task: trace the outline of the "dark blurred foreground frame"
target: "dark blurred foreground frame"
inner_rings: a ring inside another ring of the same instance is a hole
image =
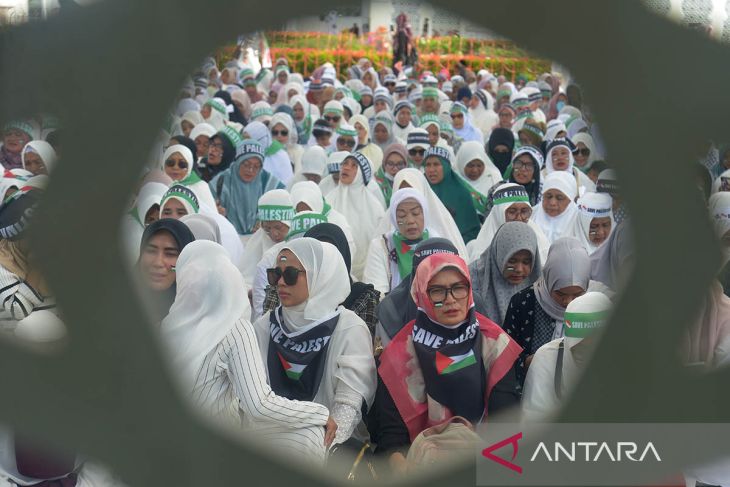
[[[260,479],[268,484],[323,485],[324,481],[292,469],[285,458],[265,459],[261,452],[205,428],[183,407],[174,392],[149,326],[139,306],[121,257],[117,224],[163,119],[184,77],[208,52],[242,32],[273,27],[292,17],[323,12],[343,2],[282,0],[275,3],[214,0],[108,0],[82,8],[68,8],[47,22],[25,24],[0,31],[0,122],[47,111],[58,116],[64,129],[63,162],[53,176],[33,237],[72,338],[61,356],[40,356],[0,341],[0,420],[52,445],[88,453],[109,466],[130,486],[236,485]],[[730,48],[650,13],[636,0],[527,2],[450,0],[435,2],[488,27],[536,53],[566,65],[580,82],[600,125],[633,217],[637,266],[585,378],[562,416],[572,421],[683,422],[730,422],[730,370],[698,378],[682,370],[676,348],[720,260],[705,211],[695,192],[692,164],[705,139],[726,140],[730,99],[724,95],[730,83]],[[433,484],[474,484],[473,465],[429,478]],[[690,461],[730,454],[730,442],[696,451]],[[665,465],[666,470],[646,472],[646,479],[674,474],[679,465]]]

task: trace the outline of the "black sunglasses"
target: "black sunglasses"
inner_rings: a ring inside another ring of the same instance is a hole
[[[329,122],[337,122],[342,118],[339,116],[332,117],[328,116],[324,116],[323,118]]]
[[[306,273],[306,271],[298,269],[292,266],[287,266],[283,271],[278,267],[270,268],[266,269],[268,282],[272,286],[276,286],[279,281],[283,276],[284,282],[287,286],[292,286],[296,284],[300,273]]]
[[[289,134],[288,130],[282,130],[280,131],[276,130],[272,130],[272,132],[271,132],[273,136],[280,136],[278,135],[284,136],[288,136]]]
[[[573,154],[577,155],[579,154],[585,157],[588,157],[590,154],[590,149],[586,148],[578,149],[578,148],[573,151]]]
[[[184,170],[188,168],[188,163],[185,161],[180,161],[178,162],[177,163],[177,167]],[[169,159],[165,161],[166,168],[167,167],[175,167],[176,163],[176,161]]]
[[[355,145],[355,141],[353,140],[348,140],[338,139],[337,142],[339,144],[348,147],[354,147]]]
[[[417,155],[421,155],[425,154],[425,150],[423,149],[411,149],[407,152],[412,156]]]

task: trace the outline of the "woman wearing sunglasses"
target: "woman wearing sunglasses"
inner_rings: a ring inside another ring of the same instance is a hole
[[[289,157],[294,173],[300,172],[302,158],[305,148],[298,144],[298,135],[294,120],[288,113],[278,112],[273,115],[270,125],[272,138],[284,147]]]
[[[264,158],[263,169],[280,180],[286,185],[293,177],[294,172],[291,160],[284,145],[273,137],[267,126],[260,122],[253,121],[249,123],[243,130],[242,135],[244,139],[254,139],[261,145],[264,152]]]
[[[390,206],[390,201],[393,191],[393,184],[394,178],[398,172],[408,166],[408,156],[406,148],[402,144],[396,143],[386,148],[381,167],[375,173],[375,179],[383,196],[386,206]]]
[[[425,258],[417,268],[410,293],[419,308],[417,317],[403,328],[393,339],[380,357],[375,413],[380,434],[377,451],[386,455],[392,468],[397,471],[405,471],[405,457],[412,441],[425,429],[445,422],[454,416],[461,416],[475,424],[484,421],[496,412],[516,404],[519,400],[513,366],[522,350],[500,327],[474,310],[470,273],[466,264],[460,257],[445,253],[438,253]]]
[[[244,429],[268,447],[287,450],[294,458],[322,463],[325,457],[326,444],[334,439],[335,426],[326,407],[312,402],[295,401],[272,392],[272,388],[267,382],[266,369],[261,357],[255,332],[248,318],[250,311],[246,295],[246,287],[238,270],[231,262],[225,249],[217,243],[208,241],[195,241],[184,247],[176,261],[174,303],[160,325],[160,336],[183,393],[204,413],[216,419],[227,429]]]
[[[213,209],[216,208],[216,202],[207,183],[203,181],[193,169],[194,159],[192,152],[185,146],[178,143],[167,148],[163,155],[162,162],[162,169],[174,182],[190,188],[195,194],[200,203],[208,206]]]
[[[292,399],[316,402],[327,407],[337,426],[334,444],[341,443],[353,436],[361,440],[368,436],[361,424],[363,406],[370,406],[374,397],[376,381],[371,336],[366,325],[357,315],[341,306],[351,292],[350,282],[342,255],[333,245],[304,236],[287,244],[277,255],[275,267],[266,270],[269,282],[277,287],[281,305],[258,320],[254,325],[261,353],[266,365],[270,384],[276,394]]]

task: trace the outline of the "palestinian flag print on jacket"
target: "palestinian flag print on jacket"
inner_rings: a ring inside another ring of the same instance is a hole
[[[281,354],[282,353],[276,352],[281,362],[286,374],[289,379],[294,380],[299,380],[305,369],[306,365],[292,363],[287,361]]]

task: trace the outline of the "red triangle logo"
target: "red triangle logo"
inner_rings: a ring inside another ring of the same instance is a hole
[[[410,251],[411,247],[404,242],[401,242],[401,253],[404,254]]]
[[[449,357],[445,355],[438,351],[436,353],[436,359],[435,359],[437,371],[440,374],[453,363],[453,360]]]
[[[517,455],[519,448],[518,442],[523,436],[522,432],[521,432],[494,444],[486,448],[481,452],[483,456],[521,475],[523,471],[522,467],[513,463]],[[512,453],[511,460],[506,460],[500,457],[496,456],[493,452],[508,445],[512,445]]]
[[[278,357],[280,360],[285,370],[289,370],[291,367],[290,363],[282,356],[280,352],[277,352]]]

